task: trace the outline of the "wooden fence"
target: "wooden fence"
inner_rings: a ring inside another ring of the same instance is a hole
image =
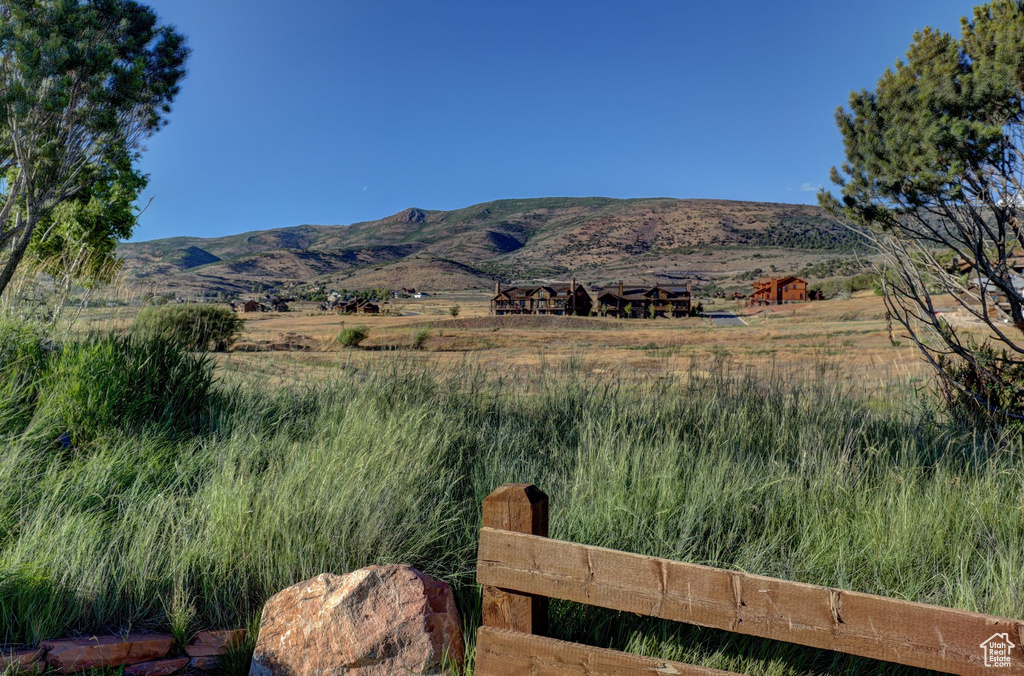
[[[723,675],[727,672],[545,638],[548,597],[913,666],[957,674],[1024,675],[1024,622],[976,613],[794,582],[548,539],[548,497],[531,484],[508,484],[494,491],[483,503],[483,523],[479,543],[477,579],[483,586],[483,621],[478,633],[476,669],[477,676],[638,675],[642,674]]]

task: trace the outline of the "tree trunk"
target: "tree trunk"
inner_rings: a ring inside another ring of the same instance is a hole
[[[9,258],[0,275],[0,296],[2,296],[12,280],[16,269],[26,254],[36,223],[35,221],[30,221],[22,234],[16,241],[14,245]]]

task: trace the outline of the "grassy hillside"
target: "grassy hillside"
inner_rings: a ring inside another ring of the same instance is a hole
[[[245,292],[257,283],[268,286],[302,283],[320,283],[343,286],[375,285],[457,289],[490,286],[495,280],[510,281],[573,276],[593,283],[622,278],[640,281],[702,279],[750,269],[752,254],[773,257],[784,267],[814,264],[824,257],[849,254],[861,249],[858,238],[813,206],[703,200],[576,198],[499,200],[448,212],[411,208],[384,219],[345,226],[299,226],[214,238],[175,238],[122,245],[120,249],[131,277],[140,284],[176,290],[212,290]]]

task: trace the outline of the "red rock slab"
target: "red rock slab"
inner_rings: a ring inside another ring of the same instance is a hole
[[[217,656],[226,654],[234,647],[244,642],[246,632],[245,628],[240,630],[204,631],[197,633],[194,639],[185,649],[186,654],[192,657],[200,657]]]
[[[197,657],[192,659],[189,664],[190,668],[202,670],[204,671],[217,669],[219,666],[219,659],[215,656],[207,656],[205,657]]]
[[[138,664],[129,667],[124,671],[125,676],[168,676],[177,672],[183,669],[189,665],[189,658],[185,657],[176,659],[152,661]]]
[[[44,655],[44,651],[40,649],[35,650],[29,650],[6,652],[0,651],[0,673],[5,673],[9,668],[14,673],[25,673],[34,671],[37,672],[42,670],[42,659]]]
[[[40,647],[47,651],[46,660],[49,667],[63,673],[70,673],[98,668],[137,664],[162,658],[170,651],[173,641],[171,635],[161,634],[142,634],[127,637],[105,636],[41,642]]]

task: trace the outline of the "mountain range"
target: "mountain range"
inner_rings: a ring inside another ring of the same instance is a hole
[[[379,220],[346,225],[300,225],[212,238],[180,237],[120,244],[119,251],[130,283],[158,293],[201,294],[215,292],[246,294],[257,288],[286,288],[306,285],[333,288],[411,287],[441,291],[492,287],[497,280],[506,283],[578,278],[585,283],[611,284],[617,280],[636,282],[707,283],[749,278],[754,270],[789,272],[830,259],[851,257],[864,249],[860,238],[816,206],[715,200],[576,198],[503,199],[450,211],[411,208]]]

